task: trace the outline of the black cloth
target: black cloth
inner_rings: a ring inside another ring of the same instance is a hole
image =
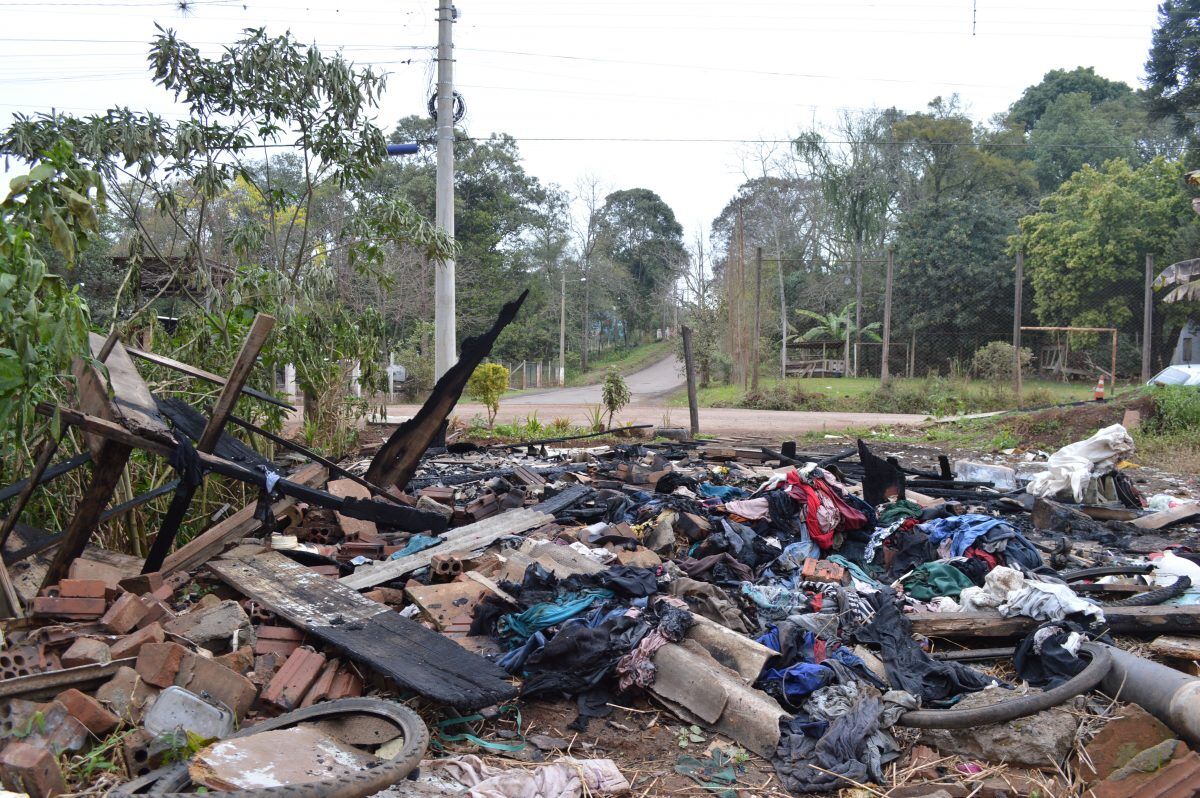
[[[867,598],[876,612],[870,621],[854,631],[852,635],[858,642],[874,644],[880,647],[890,685],[920,698],[923,705],[957,696],[963,693],[979,691],[991,683],[991,679],[978,671],[956,662],[943,662],[932,659],[911,636],[911,623],[900,611],[895,590],[884,588]]]
[[[619,565],[608,568],[596,575],[599,586],[612,590],[618,596],[628,598],[636,598],[650,596],[657,592],[658,587],[655,569],[628,565]]]
[[[955,560],[948,563],[964,574],[975,586],[982,587],[986,576],[990,569],[989,564],[980,558],[974,557],[969,557],[963,560]]]
[[[897,530],[884,544],[894,549],[895,553],[887,573],[887,580],[892,581],[904,575],[917,566],[938,559],[935,547],[929,542],[927,534],[915,528],[907,530]]]
[[[868,505],[877,506],[886,502],[892,498],[905,499],[905,475],[899,467],[873,454],[860,438],[857,445],[864,474],[863,483],[863,497]]]
[[[845,714],[834,719],[818,738],[805,733],[819,731],[822,724],[803,714],[781,723],[781,736],[772,762],[778,776],[786,789],[793,793],[830,792],[854,782],[862,783],[868,780],[868,766],[864,760],[868,739],[878,731],[882,704],[878,698],[865,697]],[[814,764],[822,771],[809,766]]]
[[[1111,642],[1107,635],[1096,636],[1093,632],[1101,632],[1102,628],[1092,629],[1071,621],[1063,620],[1044,623],[1025,637],[1017,647],[1014,657],[1014,665],[1021,678],[1037,688],[1049,689],[1061,685],[1084,670],[1089,660],[1072,653],[1063,647],[1072,632],[1080,633],[1088,639],[1100,639]]]

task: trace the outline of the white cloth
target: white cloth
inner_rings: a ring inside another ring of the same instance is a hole
[[[580,760],[568,757],[531,769],[501,769],[487,765],[477,756],[463,755],[450,758],[422,762],[422,771],[426,772],[432,783],[449,780],[469,788],[462,794],[474,798],[581,798],[585,795],[594,796],[612,796],[626,794],[630,789],[630,784],[611,759]]]
[[[1039,620],[1060,620],[1070,614],[1080,612],[1091,616],[1098,621],[1104,620],[1101,608],[1079,597],[1065,585],[1028,579],[1015,570],[1000,565],[986,575],[984,587],[971,587],[963,589],[959,598],[962,611],[974,611],[996,609],[1004,617],[1022,615]]]
[[[1134,442],[1122,425],[1115,424],[1100,430],[1088,439],[1067,445],[1051,455],[1047,461],[1047,469],[1033,477],[1026,489],[1031,495],[1046,497],[1057,495],[1061,491],[1070,490],[1076,502],[1083,502],[1084,490],[1093,474],[1106,472],[1134,451]]]

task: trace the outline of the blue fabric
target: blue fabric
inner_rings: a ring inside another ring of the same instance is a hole
[[[404,548],[392,554],[390,558],[394,560],[403,557],[414,554],[437,545],[443,542],[443,538],[418,534],[414,534],[408,541]]]
[[[700,495],[707,498],[716,498],[724,502],[738,499],[746,497],[750,495],[746,490],[733,486],[728,486],[716,485],[710,482],[703,482],[698,485],[697,491]]]
[[[973,545],[976,540],[998,526],[1012,527],[1003,520],[991,516],[976,514],[965,514],[946,518],[934,519],[918,526],[928,535],[930,543],[937,547],[945,539],[952,538],[951,549],[951,556],[963,556],[965,551]]]
[[[524,644],[506,653],[496,663],[510,674],[517,675],[522,671],[527,660],[532,654],[545,646],[547,641],[544,634],[537,632],[528,638]]]
[[[497,625],[501,638],[512,644],[522,644],[535,633],[577,616],[595,603],[612,597],[614,593],[605,589],[592,589],[576,594],[568,594],[553,601],[537,604],[520,613],[503,615]]]
[[[798,703],[818,689],[827,685],[833,677],[833,671],[825,666],[802,662],[798,662],[785,669],[767,669],[762,677],[763,682],[781,681],[781,690],[786,699],[793,703]]]
[[[777,561],[781,566],[800,571],[806,558],[820,559],[820,550],[809,537],[806,528],[802,534],[801,539],[786,546]]]

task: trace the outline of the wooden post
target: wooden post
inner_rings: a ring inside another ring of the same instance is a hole
[[[686,325],[681,329],[683,343],[690,423],[690,433],[693,439],[699,434],[699,422],[695,370],[692,346],[692,330]]]
[[[213,452],[244,385],[248,379],[257,359],[259,353],[275,324],[275,317],[260,313],[256,317],[239,353],[196,446],[198,451],[209,454]],[[187,481],[181,481],[163,518],[162,523],[145,561],[142,573],[152,573],[160,570],[173,544],[198,485]]]
[[[1141,376],[1141,381],[1144,385],[1151,379],[1152,339],[1152,277],[1154,269],[1154,254],[1147,254],[1145,260],[1143,316],[1143,330]]]
[[[883,328],[881,362],[881,384],[886,386],[890,380],[889,360],[893,287],[894,249],[889,246],[887,250],[885,285],[885,293],[883,319]]]
[[[753,339],[751,347],[752,368],[751,389],[757,391],[759,386],[760,370],[761,305],[762,293],[762,267],[763,251],[762,247],[757,247],[755,259],[755,283],[756,287],[755,300],[755,312],[753,330]]]
[[[1118,346],[1117,342],[1118,332],[1114,329],[1112,333],[1111,360],[1111,381],[1108,389],[1106,398],[1110,399],[1115,398],[1117,377],[1116,378],[1117,355],[1117,350]]]
[[[1014,360],[1013,369],[1013,390],[1018,402],[1020,401],[1022,390],[1021,345],[1022,304],[1023,296],[1023,273],[1024,261],[1023,252],[1018,252],[1016,256],[1013,335]]]
[[[915,371],[916,329],[913,329],[911,336],[911,342],[909,346],[907,377],[911,379],[914,377]]]

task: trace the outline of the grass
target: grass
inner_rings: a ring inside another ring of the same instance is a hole
[[[674,345],[669,339],[645,344],[628,349],[610,350],[589,358],[589,368],[585,373],[568,368],[567,387],[590,385],[600,383],[609,367],[615,367],[619,373],[625,375],[642,369],[666,357],[671,351]]]
[[[887,391],[882,390],[878,378],[790,378],[786,380],[773,377],[761,379],[759,392],[754,394],[733,385],[711,386],[698,391],[699,405],[706,407],[747,407],[757,409],[783,409],[855,412],[897,412],[931,414],[941,416],[1009,409],[1015,409],[1017,404],[1009,386],[974,380],[932,377],[920,379],[895,378]],[[1074,402],[1092,398],[1092,385],[1041,380],[1027,380],[1024,385],[1022,407],[1037,406]],[[680,391],[670,397],[671,405],[686,406],[686,392]]]

